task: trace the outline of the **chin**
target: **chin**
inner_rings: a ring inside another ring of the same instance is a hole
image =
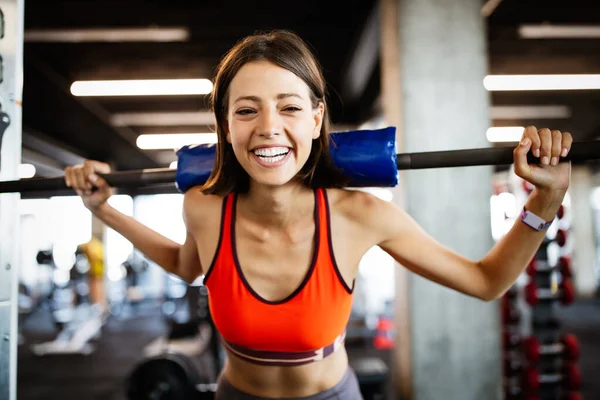
[[[264,176],[251,176],[251,180],[257,184],[262,186],[271,187],[281,187],[289,185],[295,185],[302,184],[302,180],[295,175],[289,176],[267,177],[263,175]]]

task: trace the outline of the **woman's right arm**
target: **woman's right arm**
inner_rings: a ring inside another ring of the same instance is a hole
[[[96,174],[99,173],[110,173],[110,168],[107,164],[94,161],[86,161],[83,165],[68,167],[65,171],[65,179],[67,186],[72,187],[81,197],[85,206],[97,217],[128,240],[141,252],[168,272],[179,276],[187,282],[193,282],[202,272],[202,267],[199,259],[195,240],[188,226],[185,243],[182,245],[162,235],[110,206],[107,201],[112,194],[112,190],[106,181]],[[189,199],[185,198],[184,203],[184,220],[187,220],[185,209],[188,208]],[[93,187],[97,188],[92,191]]]

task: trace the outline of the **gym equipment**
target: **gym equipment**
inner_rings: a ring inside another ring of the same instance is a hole
[[[556,234],[556,236],[555,240],[560,247],[564,247],[567,241],[567,237],[568,237],[567,231],[563,229],[559,229]]]
[[[84,304],[79,306],[74,310],[72,318],[65,326],[58,335],[55,340],[39,344],[35,344],[31,346],[32,352],[38,356],[42,356],[50,354],[77,354],[90,355],[94,350],[94,346],[89,343],[90,340],[99,336],[105,320],[103,312],[97,307]]]
[[[438,168],[490,165],[510,165],[513,161],[513,147],[490,148],[444,151],[396,154],[396,166],[398,170]],[[124,171],[101,175],[111,186],[135,188],[164,184],[176,183],[177,171],[169,168],[150,169],[129,171]],[[22,193],[64,190],[68,189],[62,176],[58,178],[34,178],[0,182],[0,193],[18,192]],[[573,143],[569,156],[560,160],[578,162],[600,158],[600,141]],[[365,186],[376,186],[377,179],[370,175],[381,166],[375,165],[370,165],[368,170],[363,171],[361,184]],[[360,160],[351,160],[358,165],[351,164],[347,168],[355,172],[359,170]],[[203,183],[202,178],[207,172],[203,170],[198,172],[199,180],[193,180],[194,185]],[[527,161],[533,164],[539,163],[530,153]],[[355,156],[368,157],[363,151]],[[394,177],[387,177],[396,180],[398,175],[394,169]],[[184,186],[190,186],[192,181]]]
[[[519,334],[513,332],[505,331],[504,331],[502,336],[503,340],[503,349],[505,350],[509,350],[517,348],[521,345],[521,338]]]
[[[503,305],[502,310],[502,321],[504,325],[518,325],[521,321],[521,312],[517,309],[509,305]]]
[[[349,186],[355,187],[374,186],[395,186],[398,182],[398,177],[396,165],[395,141],[396,127],[389,127],[384,129],[370,130],[361,130],[331,133],[329,137],[330,151],[334,164],[350,179]],[[197,146],[185,146],[177,151],[178,159],[176,180],[178,189],[184,193],[189,187],[205,182],[209,177],[213,167],[216,150],[216,145],[199,145]]]
[[[523,351],[525,358],[531,362],[538,362],[542,356],[558,356],[565,360],[572,361],[576,361],[580,355],[580,349],[578,340],[573,334],[567,334],[569,335],[564,335],[558,343],[548,344],[541,344],[539,340],[535,337],[530,337],[523,340]]]
[[[170,331],[167,337],[160,337],[145,348],[144,352],[146,358],[138,363],[127,380],[127,395],[129,400],[146,399],[211,399],[216,391],[216,380],[222,365],[218,335],[209,312],[207,288],[202,285],[188,286],[180,306],[186,308],[187,320],[168,319]]]
[[[6,130],[10,124],[10,117],[4,112],[0,112],[0,150],[2,147],[2,141],[4,134]],[[1,151],[0,153],[0,167],[1,165]]]
[[[582,398],[580,394],[575,392],[568,392],[570,393],[563,394],[560,398],[560,400],[582,400]],[[544,400],[540,396],[532,394],[528,394],[525,400]]]
[[[202,384],[201,389],[214,392],[213,387],[201,381],[195,367],[187,357],[181,354],[173,353],[168,353],[146,361],[136,366],[127,382],[127,395],[130,400],[145,400],[149,399],[158,400],[172,400],[179,399],[183,400],[192,399],[201,399],[200,392],[197,388],[198,385]]]
[[[557,212],[557,217],[559,220],[564,218],[565,213],[565,206],[562,204],[561,204]]]
[[[94,351],[94,347],[89,341],[100,336],[106,317],[100,306],[90,304],[89,289],[86,280],[86,275],[89,270],[89,263],[86,256],[78,249],[75,254],[75,262],[70,271],[70,277],[69,284],[59,289],[54,283],[51,295],[52,315],[60,331],[55,339],[46,343],[35,344],[30,347],[35,355],[42,356],[50,354],[78,354],[89,355]],[[39,251],[36,257],[38,263],[54,266],[52,251]],[[60,293],[64,298],[63,305],[56,298]]]
[[[569,305],[574,301],[575,295],[575,290],[572,283],[568,280],[564,280],[560,285],[558,290],[556,292],[550,289],[542,288],[538,288],[534,282],[528,283],[525,287],[525,297],[528,304],[532,305],[536,305],[541,301],[550,301],[559,300],[564,305]]]
[[[564,256],[560,257],[555,266],[550,266],[547,262],[539,260],[532,260],[528,265],[526,269],[527,274],[532,277],[539,273],[550,273],[554,271],[558,271],[564,279],[572,277],[571,264],[570,258]]]
[[[576,365],[567,364],[563,365],[561,373],[550,374],[542,373],[535,367],[528,367],[524,375],[524,385],[529,391],[536,392],[544,385],[559,385],[568,390],[579,390],[581,386],[581,373],[579,369]]]
[[[507,377],[513,377],[518,376],[522,372],[523,368],[523,362],[519,358],[509,357],[505,357],[503,362],[504,376]]]

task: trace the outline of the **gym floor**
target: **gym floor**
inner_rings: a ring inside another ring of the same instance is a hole
[[[19,400],[72,399],[90,399],[125,400],[124,381],[140,358],[144,347],[154,339],[166,333],[166,327],[161,318],[157,306],[149,305],[140,309],[136,317],[126,319],[110,318],[104,327],[101,339],[95,343],[96,351],[89,356],[69,355],[37,357],[28,349],[31,344],[54,339],[56,332],[49,314],[43,311],[37,312],[21,325],[24,342],[19,348],[18,363],[18,387],[17,396]],[[563,331],[575,334],[580,339],[582,354],[579,363],[583,376],[582,397],[587,400],[600,399],[600,382],[597,378],[597,372],[600,368],[600,300],[578,302],[567,308],[559,310],[558,315],[563,325]]]

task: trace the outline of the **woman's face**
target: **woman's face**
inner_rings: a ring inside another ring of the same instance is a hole
[[[254,182],[270,186],[279,186],[290,182],[303,167],[309,156],[313,140],[319,137],[324,111],[323,103],[313,108],[310,98],[310,90],[306,83],[292,72],[266,61],[246,63],[234,77],[229,88],[227,122],[227,141],[231,143],[238,161]]]

